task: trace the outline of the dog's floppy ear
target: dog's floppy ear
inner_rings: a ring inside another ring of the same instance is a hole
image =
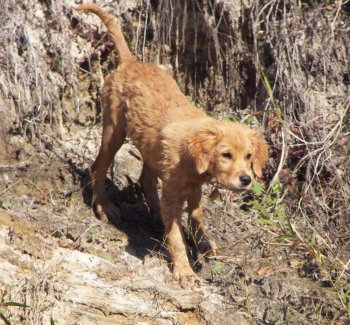
[[[195,132],[188,140],[187,145],[189,155],[193,160],[196,168],[199,174],[201,174],[207,171],[209,167],[211,158],[215,147],[222,137],[222,132],[215,127],[207,127]]]
[[[253,152],[252,159],[253,169],[256,175],[260,178],[262,177],[263,169],[268,159],[268,151],[269,147],[265,140],[263,139],[255,133],[254,132],[251,136],[251,140],[253,145]]]

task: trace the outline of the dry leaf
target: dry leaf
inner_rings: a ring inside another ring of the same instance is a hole
[[[268,265],[269,266],[264,266],[260,268],[259,269],[257,272],[258,276],[262,277],[266,275],[269,269],[271,269],[272,266]]]
[[[298,269],[303,263],[302,261],[298,260],[291,260],[290,263],[290,267],[296,269]]]
[[[19,269],[18,268],[17,273],[29,273],[33,272],[29,269],[23,268],[25,269]]]

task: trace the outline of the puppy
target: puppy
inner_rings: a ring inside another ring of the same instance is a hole
[[[105,188],[105,182],[107,170],[126,137],[129,136],[142,155],[144,161],[140,181],[148,205],[153,212],[160,212],[165,229],[166,238],[173,265],[173,275],[181,281],[182,285],[192,284],[197,279],[189,263],[181,220],[184,202],[187,201],[189,217],[189,228],[197,245],[215,254],[216,244],[206,236],[201,203],[201,185],[214,178],[220,185],[233,190],[245,190],[250,189],[254,175],[261,177],[263,168],[268,158],[268,144],[252,130],[244,124],[216,120],[208,116],[202,111],[194,107],[181,92],[175,81],[167,74],[155,65],[136,61],[130,51],[120,28],[109,14],[94,4],[82,4],[76,10],[91,12],[99,16],[105,25],[114,44],[118,62],[118,68],[106,77],[102,93],[103,109],[103,128],[102,143],[97,157],[90,170],[94,202],[97,213],[101,219],[118,222],[119,210],[108,198]],[[157,189],[157,178],[162,179],[162,195],[159,201]]]

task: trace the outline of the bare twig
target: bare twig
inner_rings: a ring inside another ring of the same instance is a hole
[[[23,169],[28,167],[32,163],[29,161],[25,161],[16,164],[0,165],[0,172],[3,171],[1,172],[12,170],[19,169]]]

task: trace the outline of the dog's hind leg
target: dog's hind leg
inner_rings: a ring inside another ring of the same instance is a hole
[[[94,204],[98,215],[100,219],[114,223],[120,222],[120,210],[109,200],[105,187],[105,182],[107,171],[113,160],[116,153],[124,142],[126,135],[125,124],[125,119],[122,104],[116,96],[111,96],[108,87],[105,87],[103,97],[103,128],[102,141],[97,158],[90,168],[90,174],[92,185]]]
[[[155,222],[156,221],[160,220],[160,201],[157,188],[158,180],[156,174],[152,170],[148,168],[144,162],[141,175],[139,181],[143,191],[145,198],[147,204],[150,209],[151,214]]]
[[[202,193],[201,188],[196,188],[192,191],[191,191],[187,199],[189,216],[188,220],[189,228],[191,235],[196,245],[198,250],[202,253],[208,255],[215,255],[217,248],[216,243],[207,236],[205,230],[204,216],[201,204],[201,197]]]

